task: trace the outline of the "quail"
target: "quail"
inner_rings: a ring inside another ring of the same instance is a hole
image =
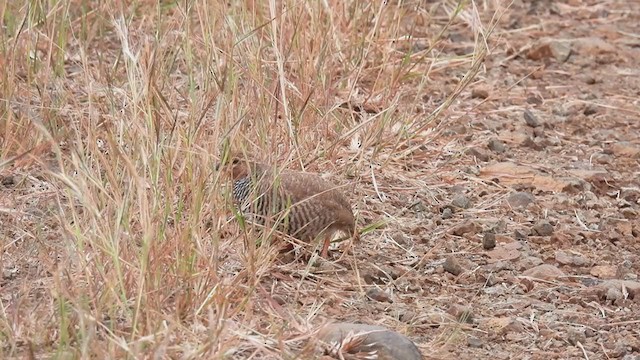
[[[304,172],[277,169],[267,164],[234,158],[230,166],[233,183],[232,197],[236,205],[245,214],[254,215],[258,222],[264,224],[266,220],[276,223],[277,229],[304,242],[323,240],[321,256],[327,258],[330,242],[335,234],[341,232],[353,237],[355,241],[359,240],[353,212],[349,203],[340,191],[316,174]]]

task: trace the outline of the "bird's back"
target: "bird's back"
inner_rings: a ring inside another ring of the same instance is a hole
[[[260,164],[255,164],[251,170],[250,175],[235,180],[234,194],[244,195],[244,199],[245,207],[249,212],[274,220],[285,218],[286,232],[302,240],[310,240],[321,234],[340,230],[350,233],[355,226],[355,221],[351,207],[340,190],[315,174],[288,170],[278,171],[268,165]]]

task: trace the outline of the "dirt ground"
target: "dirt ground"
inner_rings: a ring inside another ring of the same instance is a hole
[[[362,228],[368,228],[351,254],[338,262],[324,263],[311,272],[305,262],[273,263],[260,268],[260,293],[252,295],[254,320],[229,310],[228,318],[238,322],[227,335],[251,345],[238,345],[232,358],[260,358],[275,351],[254,351],[243,326],[252,326],[255,333],[290,339],[272,348],[300,349],[299,335],[327,319],[383,325],[412,339],[427,359],[640,359],[640,107],[640,1],[522,0],[514,2],[499,22],[478,75],[436,120],[436,129],[401,145],[396,152],[371,160],[361,157],[355,169],[331,176],[334,181],[355,185],[348,194]],[[71,268],[59,266],[65,253],[80,251],[62,239],[70,230],[58,225],[70,213],[60,213],[61,179],[49,176],[42,164],[26,166],[16,165],[0,169],[0,222],[2,243],[0,290],[3,354],[12,357],[57,357],[63,332],[71,339],[75,332],[56,325],[65,306],[56,301],[61,283],[73,283]],[[424,117],[442,104],[455,89],[464,72],[455,66],[434,73],[425,95],[414,101],[401,101],[395,112]],[[474,35],[463,26],[448,30],[439,48],[443,57],[473,52]],[[163,357],[177,358],[187,352],[175,349],[209,335],[195,325],[177,336],[168,336],[158,343],[169,344]],[[116,343],[115,339],[135,339],[135,322],[124,321],[120,332],[94,341]],[[379,98],[354,109],[354,117],[372,117],[386,104]],[[240,256],[232,251],[220,267],[229,273],[241,273]],[[146,353],[131,342],[128,356],[137,357]],[[310,170],[328,172],[333,169],[320,160]],[[288,329],[293,317],[310,327]],[[173,303],[174,295],[169,293],[157,309]],[[348,160],[352,144],[339,151]],[[38,325],[46,323],[47,335],[37,333]],[[70,340],[66,346],[82,348]]]

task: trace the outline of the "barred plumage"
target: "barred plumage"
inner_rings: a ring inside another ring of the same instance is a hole
[[[350,205],[341,192],[316,174],[286,170],[280,171],[268,165],[239,159],[234,159],[231,165],[233,181],[233,194],[234,201],[242,212],[256,216],[261,223],[279,223],[278,229],[300,240],[307,242],[320,238],[324,241],[321,254],[326,257],[331,239],[338,232],[343,232],[357,240],[358,236],[355,226],[355,219]]]

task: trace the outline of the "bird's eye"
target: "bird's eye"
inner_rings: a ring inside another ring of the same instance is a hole
[[[238,158],[234,158],[232,161],[232,163],[233,165],[237,165],[240,161]]]

